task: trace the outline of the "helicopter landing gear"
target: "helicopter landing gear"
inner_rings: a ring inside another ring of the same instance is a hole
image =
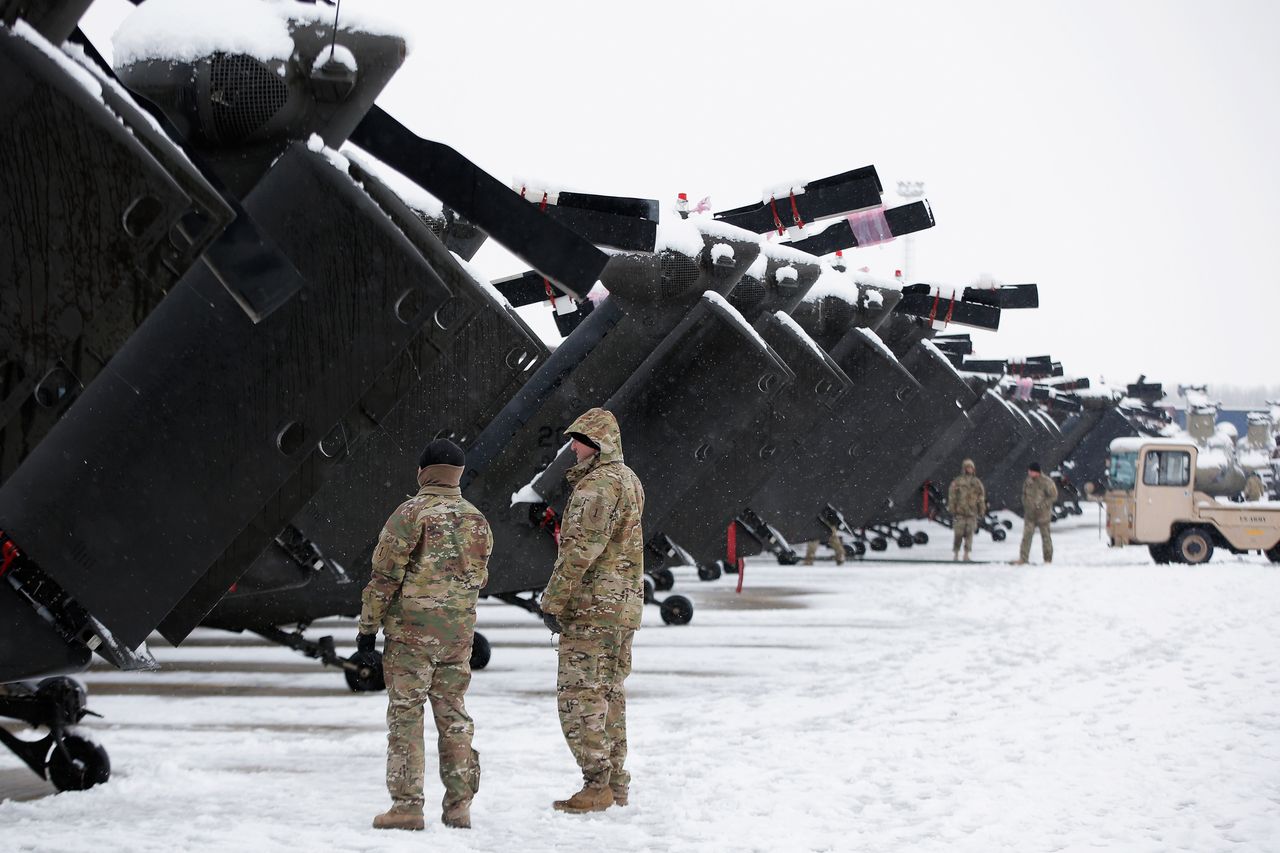
[[[666,567],[659,567],[647,572],[653,581],[656,591],[667,591],[673,588],[675,583],[674,573]]]
[[[693,605],[689,599],[680,595],[672,595],[665,598],[659,605],[662,619],[668,625],[685,625],[691,621],[693,614]]]
[[[681,625],[688,624],[692,619],[694,609],[691,601],[686,597],[679,595],[670,595],[660,600],[656,597],[654,584],[652,579],[647,573],[644,578],[644,604],[658,606],[664,623],[671,625]]]
[[[719,579],[722,575],[721,560],[708,563],[699,563],[697,567],[697,573],[700,580],[705,581],[713,581]]]
[[[48,727],[49,733],[37,741],[24,741],[0,727],[0,741],[37,774],[51,782],[58,791],[84,790],[107,781],[110,776],[110,763],[106,750],[88,738],[68,732],[68,728],[88,715],[99,716],[85,709],[86,695],[84,689],[78,682],[66,677],[46,678],[33,688],[22,683],[5,686],[0,694],[0,715],[25,721],[30,725]]]
[[[355,693],[366,692],[378,692],[386,689],[385,679],[383,669],[383,655],[376,650],[371,653],[374,658],[374,662],[366,663],[357,660],[359,653],[354,654],[345,660],[343,666],[345,680],[350,690]]]
[[[473,635],[473,645],[470,659],[470,663],[472,670],[481,670],[485,668],[490,661],[492,652],[490,643],[484,635],[476,631]]]

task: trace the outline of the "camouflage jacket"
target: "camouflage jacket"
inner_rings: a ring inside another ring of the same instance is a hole
[[[948,493],[947,506],[953,516],[983,516],[986,512],[986,502],[985,489],[980,479],[972,474],[962,474],[951,481]]]
[[[1049,522],[1052,517],[1052,509],[1057,499],[1058,494],[1056,486],[1049,476],[1043,474],[1035,478],[1028,476],[1024,482],[1022,492],[1023,513],[1026,520],[1037,522]]]
[[[567,431],[587,435],[601,448],[599,452],[571,469],[566,476],[574,487],[562,518],[558,557],[541,601],[542,611],[558,616],[562,624],[638,629],[643,605],[643,537],[641,523],[645,495],[637,475],[624,463],[619,432],[613,414],[595,407],[576,420]]]
[[[375,633],[381,625],[388,638],[419,645],[470,647],[474,630],[478,592],[487,581],[487,564],[494,545],[489,524],[477,508],[461,497],[458,486],[424,485],[417,494],[401,505],[385,523],[372,559],[372,576],[363,593],[359,626],[361,633]]]

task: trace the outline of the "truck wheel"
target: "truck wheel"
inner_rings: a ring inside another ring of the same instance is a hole
[[[1192,565],[1206,563],[1212,558],[1213,550],[1213,542],[1208,532],[1201,528],[1193,527],[1180,532],[1173,545],[1173,556],[1182,562]]]
[[[1160,544],[1153,544],[1149,545],[1149,552],[1154,562],[1161,565],[1168,564],[1173,561],[1169,543],[1162,543]]]

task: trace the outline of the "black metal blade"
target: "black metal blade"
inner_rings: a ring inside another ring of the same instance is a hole
[[[939,297],[928,293],[928,285],[912,285],[903,289],[903,297],[893,309],[897,312],[951,324],[964,325],[993,330],[998,328],[1001,309],[987,305]],[[915,289],[924,288],[925,293]]]
[[[973,353],[973,347],[971,336],[967,333],[947,335],[937,335],[931,339],[934,344],[945,353],[949,354],[967,355]]]
[[[622,250],[652,252],[655,246],[657,222],[646,219],[593,209],[577,207],[565,202],[565,194],[561,194],[559,203],[547,206],[544,210],[546,215],[595,244]]]
[[[569,313],[555,313],[555,320],[557,328],[562,337],[568,337],[594,309],[594,304],[589,300],[584,300],[578,307],[576,311]]]
[[[1006,373],[1008,365],[1007,361],[1003,360],[964,360],[960,366],[960,369],[971,372],[994,374],[1002,374]]]
[[[1038,298],[1038,284],[1025,284],[1003,285],[991,288],[965,287],[963,294],[964,300],[995,306],[1004,309],[1023,309],[1039,307]]]
[[[851,249],[861,245],[852,223],[846,220],[835,224],[820,233],[808,238],[790,243],[795,249],[820,256],[839,250]],[[885,210],[884,215],[890,239],[932,227],[935,223],[927,202],[919,201],[910,204]],[[877,242],[886,242],[883,238]]]
[[[595,211],[614,215],[648,220],[655,223],[659,220],[660,213],[658,200],[650,199],[602,195],[563,191],[558,194],[557,205]]]
[[[608,257],[588,241],[546,215],[449,146],[418,137],[382,109],[374,105],[349,138],[352,142],[374,154],[466,217],[511,252],[574,295],[585,295],[598,279]]]
[[[548,296],[546,289],[547,279],[536,271],[528,271],[523,273],[506,277],[492,281],[493,286],[501,293],[513,307],[519,307],[547,300]]]
[[[885,210],[885,217],[893,234],[899,236],[920,231],[933,227],[936,223],[930,206],[927,201],[922,200]]]
[[[802,194],[777,199],[772,203],[762,202],[714,214],[715,219],[758,233],[784,228],[849,213],[879,204],[882,188],[874,167],[868,166],[830,177],[809,182]]]

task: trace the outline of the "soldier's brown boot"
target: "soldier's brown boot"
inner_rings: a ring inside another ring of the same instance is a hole
[[[444,812],[442,816],[442,821],[444,825],[451,828],[470,829],[471,827],[469,808],[469,804],[462,804],[451,808]]]
[[[627,786],[611,785],[610,788],[613,798],[613,804],[617,806],[624,807],[628,805],[629,789]]]
[[[566,800],[558,800],[553,803],[553,808],[559,811],[575,814],[603,811],[615,803],[611,789],[607,784],[595,785],[588,783],[578,792]]]
[[[378,829],[423,830],[425,826],[422,809],[408,806],[397,806],[393,805],[391,809],[375,817],[372,824],[373,828]]]

